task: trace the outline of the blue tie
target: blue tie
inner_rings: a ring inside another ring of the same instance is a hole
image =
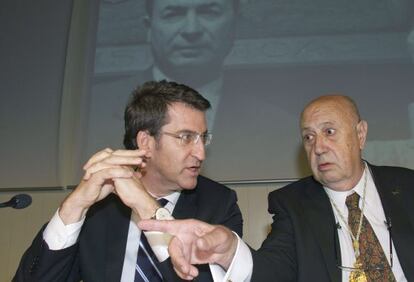
[[[159,282],[163,281],[162,275],[156,265],[158,261],[150,246],[144,233],[141,232],[140,242],[138,251],[136,269],[135,277],[134,282]],[[158,200],[158,201],[161,206],[165,206],[168,202],[168,200],[162,198]]]

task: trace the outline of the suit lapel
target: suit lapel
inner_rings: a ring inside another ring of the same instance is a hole
[[[341,281],[341,273],[335,263],[341,263],[341,259],[334,215],[328,198],[322,186],[312,179],[310,183],[305,190],[306,196],[303,202],[305,213],[308,220],[308,224],[310,225],[320,249],[330,276],[330,281]]]
[[[119,281],[121,278],[124,260],[127,241],[131,212],[131,210],[120,202],[116,202],[113,208],[108,210],[105,216],[106,231],[105,234],[98,234],[97,236],[105,237],[105,252],[102,258],[98,258],[101,261],[102,273],[99,279],[103,281]],[[191,218],[195,218],[197,210],[197,195],[196,190],[182,191],[173,212],[173,216],[178,219]],[[181,281],[175,273],[170,261],[169,261],[164,264],[160,264],[160,269],[166,281]]]
[[[412,244],[414,233],[413,227],[408,217],[409,211],[404,209],[403,199],[409,195],[404,195],[405,189],[413,187],[402,187],[398,180],[398,176],[388,174],[387,171],[380,171],[381,168],[369,165],[371,170],[377,190],[379,194],[387,221],[392,225],[391,229],[392,239],[401,265],[408,281],[414,280],[414,262],[412,255],[414,252],[414,244]]]
[[[174,218],[178,219],[195,218],[196,218],[197,208],[197,194],[196,190],[198,189],[194,189],[192,190],[184,190],[182,191],[174,209],[173,214]]]
[[[105,261],[103,270],[105,273],[105,281],[120,281],[122,272],[126,248],[131,211],[129,208],[123,205],[119,204],[116,208],[109,210],[112,212],[108,212],[106,223],[107,237],[106,243],[107,249],[105,256]]]

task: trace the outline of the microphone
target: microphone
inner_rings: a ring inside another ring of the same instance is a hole
[[[30,195],[24,194],[18,194],[10,199],[9,201],[2,203],[0,203],[0,208],[9,207],[11,207],[17,209],[22,209],[27,207],[32,203],[32,199]]]

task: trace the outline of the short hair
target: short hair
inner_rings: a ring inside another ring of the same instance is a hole
[[[153,2],[156,0],[145,0],[145,8],[148,16],[151,16],[152,14],[153,6]],[[229,0],[233,2],[233,7],[235,12],[237,13],[239,11],[240,5],[240,0]]]
[[[211,107],[210,102],[195,90],[183,84],[163,80],[161,81],[149,81],[139,86],[133,91],[124,113],[125,131],[123,143],[126,149],[133,150],[138,148],[136,137],[139,131],[148,131],[151,136],[158,136],[161,128],[168,122],[168,107],[174,103],[182,103],[200,111],[205,112]]]

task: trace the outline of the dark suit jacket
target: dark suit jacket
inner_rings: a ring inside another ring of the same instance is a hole
[[[80,281],[81,279],[85,282],[94,281],[98,282],[109,281],[120,281],[126,246],[131,210],[123,204],[117,196],[111,195],[96,204],[88,211],[86,219],[81,231],[78,243],[71,247],[58,251],[52,251],[48,249],[47,245],[42,238],[42,229],[34,240],[31,246],[24,255],[17,271],[14,281]],[[223,224],[242,236],[242,217],[238,206],[235,192],[224,186],[199,175],[197,187],[193,190],[182,191],[174,210],[173,215],[176,219],[195,218],[214,224]],[[181,281],[175,273],[169,259],[158,265],[166,281]],[[196,281],[213,281],[207,264],[199,267],[200,274]]]
[[[274,214],[272,230],[258,251],[253,251],[253,272],[252,281],[341,281],[341,272],[336,265],[341,263],[341,256],[334,215],[328,198],[322,186],[311,177],[307,177],[269,194],[269,213]],[[392,224],[392,238],[401,266],[408,281],[414,281],[414,171],[402,168],[370,166],[386,217]]]

